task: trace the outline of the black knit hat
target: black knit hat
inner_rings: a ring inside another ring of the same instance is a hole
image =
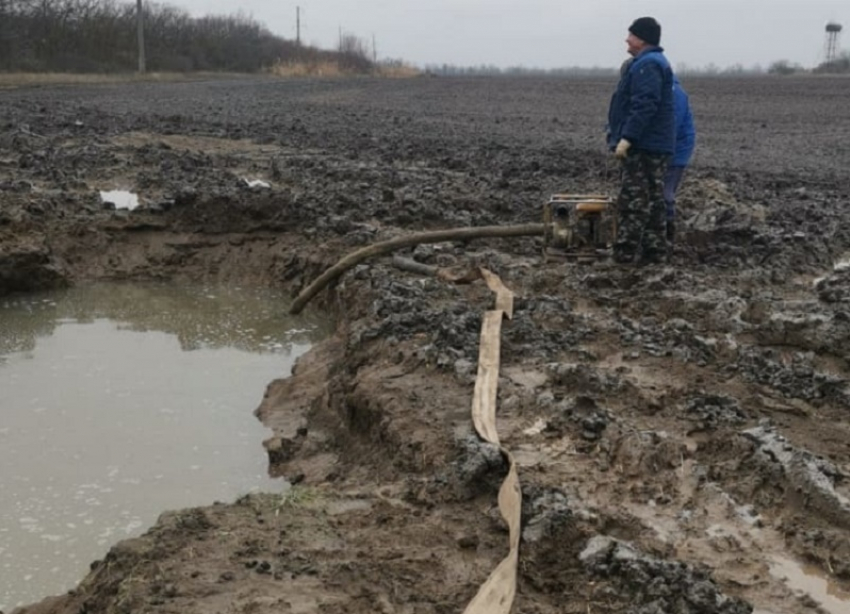
[[[660,45],[661,31],[661,26],[653,17],[641,17],[634,21],[628,30],[637,37],[649,44],[655,46]]]

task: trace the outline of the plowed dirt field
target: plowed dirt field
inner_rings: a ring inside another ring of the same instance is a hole
[[[400,254],[422,264],[454,269],[488,268],[517,296],[512,320],[503,322],[497,418],[500,441],[518,462],[523,508],[515,613],[792,614],[850,611],[850,79],[824,78],[686,79],[698,128],[697,154],[680,193],[679,239],[669,265],[638,267],[542,261],[540,238],[493,239],[423,245]],[[543,203],[554,192],[616,192],[616,164],[604,150],[604,125],[613,79],[269,80],[9,88],[0,94],[0,296],[105,279],[210,281],[285,287],[294,295],[345,254],[368,244],[422,230],[540,222]],[[142,536],[116,544],[74,591],[19,610],[22,614],[131,613],[322,613],[446,614],[462,611],[508,551],[507,528],[497,512],[497,492],[507,468],[504,456],[475,436],[470,418],[482,318],[494,300],[483,282],[459,284],[399,270],[386,256],[358,265],[310,304],[336,322],[336,333],[299,361],[293,377],[271,382],[256,416],[276,432],[267,442],[271,472],[295,484],[286,495],[256,495],[203,508],[169,511]],[[135,191],[142,205],[130,212],[103,205],[99,190]]]

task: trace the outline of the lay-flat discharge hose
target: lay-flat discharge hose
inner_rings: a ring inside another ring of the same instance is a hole
[[[545,227],[542,223],[520,225],[471,227],[424,232],[396,238],[370,245],[348,254],[327,270],[302,291],[291,305],[289,313],[294,315],[299,314],[310,300],[328,284],[356,265],[370,258],[392,252],[396,250],[421,244],[484,238],[500,238],[543,235]]]

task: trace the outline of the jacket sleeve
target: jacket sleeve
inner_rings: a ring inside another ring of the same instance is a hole
[[[682,165],[686,165],[689,161],[695,148],[696,132],[687,94],[680,89],[677,89],[676,103],[677,125],[677,134],[676,157]]]
[[[631,102],[628,115],[625,120],[622,132],[622,137],[633,142],[641,137],[646,130],[656,113],[661,103],[663,80],[663,71],[660,65],[650,61],[645,63],[633,72],[633,85]]]
[[[618,137],[614,134],[616,118],[616,107],[618,99],[616,91],[612,96],[609,104],[608,119],[605,129],[606,139],[606,144],[608,148],[613,150],[615,144]]]

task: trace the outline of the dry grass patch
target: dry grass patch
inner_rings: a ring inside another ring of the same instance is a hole
[[[288,61],[278,63],[270,69],[269,73],[275,76],[284,78],[307,77],[330,77],[357,76],[361,74],[341,69],[336,61]],[[369,75],[391,78],[407,78],[419,76],[422,72],[414,67],[401,64],[392,64],[390,65],[378,65]]]
[[[298,77],[334,77],[343,76],[344,72],[340,69],[337,62],[329,61],[304,62],[302,61],[282,61],[274,65],[269,71],[274,76],[287,78]]]
[[[384,65],[378,67],[378,74],[381,76],[391,78],[410,78],[420,76],[423,72],[415,67],[402,64]]]

